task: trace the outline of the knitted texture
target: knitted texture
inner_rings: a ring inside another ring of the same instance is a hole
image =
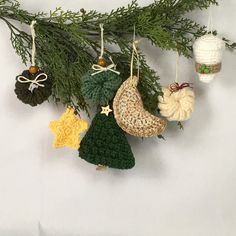
[[[103,114],[98,113],[93,120],[91,126],[82,140],[79,151],[79,156],[83,159],[90,163],[97,165],[107,166],[111,168],[124,169],[128,169],[132,168],[135,164],[135,160],[130,146],[124,133],[117,124],[112,113],[107,116]]]
[[[193,47],[194,55],[196,62],[197,63],[203,65],[210,66],[215,65],[221,63],[223,54],[225,47],[225,42],[221,39],[211,34],[207,34],[199,38],[194,42]],[[207,74],[198,73],[199,79],[203,82],[204,82],[208,83],[214,79],[217,73],[205,73]]]
[[[134,76],[128,79],[122,84],[117,93],[114,99],[113,104],[114,114],[118,125],[125,131],[130,134],[134,136],[141,137],[148,137],[160,135],[164,130],[166,126],[167,122],[164,120],[151,114],[144,109],[142,100],[137,88],[138,78]]]
[[[22,83],[17,80],[18,79],[18,75],[16,78],[15,91],[16,94],[18,99],[22,101],[23,103],[28,104],[32,106],[36,106],[42,103],[46,100],[48,99],[51,94],[52,82],[50,78],[49,78],[45,81],[41,82],[42,85],[44,85],[44,87],[38,87],[34,89],[31,91],[29,90],[30,84],[31,83]],[[34,74],[29,73],[28,69],[27,71],[26,69],[21,75],[30,80],[34,80],[38,75],[44,73],[43,71],[38,71],[38,73]],[[38,78],[41,79],[41,76]]]
[[[161,115],[165,117],[170,121],[184,121],[189,119],[194,109],[194,93],[192,89],[190,88],[184,88],[179,90],[175,92],[171,92],[168,88],[163,88],[163,96],[159,96],[159,102],[158,106],[160,110]]]
[[[74,114],[75,110],[69,107],[65,112],[60,118],[59,120],[50,122],[49,127],[55,136],[53,146],[55,148],[68,147],[74,149],[78,149],[80,146],[80,141],[79,137],[81,133],[85,131],[88,127],[88,123],[87,122],[79,118]]]
[[[115,93],[121,84],[122,82],[120,76],[115,73],[111,71],[106,71],[93,75],[91,74],[95,72],[94,70],[90,70],[89,72],[84,75],[81,81],[82,82],[81,89],[82,95],[84,96],[85,100],[90,101],[94,104],[97,105],[105,105],[114,97]]]

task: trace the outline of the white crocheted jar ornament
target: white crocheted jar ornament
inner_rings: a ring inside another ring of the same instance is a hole
[[[180,85],[178,83],[174,83],[169,86],[169,88],[163,88],[162,90],[163,92],[163,96],[159,96],[159,102],[158,106],[160,110],[160,114],[164,117],[166,117],[168,121],[179,121],[177,122],[189,120],[194,110],[194,102],[195,98],[193,90],[190,85],[189,83],[184,83]]]
[[[199,38],[194,42],[193,46],[193,50],[196,63],[196,70],[198,74],[200,81],[207,83],[211,82],[221,70],[222,60],[223,53],[225,48],[225,42],[221,39],[219,37],[215,36],[212,34],[208,34]]]

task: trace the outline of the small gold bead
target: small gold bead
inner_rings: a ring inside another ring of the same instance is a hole
[[[39,67],[37,66],[30,66],[29,70],[30,74],[35,74],[39,71]]]
[[[107,63],[105,59],[103,58],[99,58],[97,62],[97,64],[103,67],[106,67],[107,65]]]

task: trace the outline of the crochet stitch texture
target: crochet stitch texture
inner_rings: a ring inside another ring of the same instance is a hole
[[[80,146],[80,141],[79,137],[81,133],[85,131],[88,127],[88,123],[87,122],[83,120],[78,118],[74,113],[74,109],[70,108],[67,108],[66,112],[62,115],[58,121],[54,121],[50,122],[49,127],[52,131],[55,137],[53,145],[55,148],[68,147],[74,149],[78,149]]]
[[[98,113],[93,120],[91,126],[82,140],[81,145],[79,151],[79,156],[83,159],[90,163],[97,165],[107,166],[111,168],[124,169],[128,169],[132,168],[135,164],[135,160],[130,146],[124,133],[120,127],[116,123],[113,113],[111,113],[107,116],[103,114]]]
[[[82,78],[81,80],[82,84],[81,89],[82,94],[85,99],[85,100],[90,101],[94,104],[97,105],[107,105],[110,100],[114,97],[115,93],[121,84],[122,80],[119,75],[111,71],[105,71],[95,75],[92,75],[93,72],[94,74],[94,70],[89,70]]]
[[[41,83],[45,86],[36,88],[31,92],[29,89],[30,84],[28,83],[21,83],[18,81],[16,81],[15,88],[15,92],[17,96],[17,98],[23,102],[23,103],[28,104],[32,106],[36,106],[43,103],[44,101],[48,99],[51,94],[52,84],[52,82],[50,78],[49,79]],[[37,71],[39,72],[35,74],[29,74],[31,73],[27,70],[25,70],[21,75],[31,80],[34,80],[36,76],[45,72],[41,71]],[[18,77],[17,75],[16,80]]]
[[[137,88],[138,80],[137,76],[134,76],[127,79],[121,86],[118,90],[114,99],[113,104],[114,115],[118,125],[125,131],[130,134],[134,136],[141,137],[150,137],[160,135],[164,130],[166,126],[167,122],[163,119],[153,115],[144,109],[143,103],[141,97]]]
[[[195,98],[193,90],[190,88],[184,88],[179,90],[175,92],[171,92],[168,88],[163,88],[163,96],[159,96],[159,102],[158,106],[160,110],[160,114],[165,117],[170,121],[183,121],[188,120],[191,116],[193,112],[194,108],[194,102]]]

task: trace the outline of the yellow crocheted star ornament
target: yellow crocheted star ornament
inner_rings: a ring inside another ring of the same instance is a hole
[[[79,149],[80,145],[80,134],[85,131],[88,127],[88,123],[85,121],[77,117],[74,112],[75,112],[73,108],[69,107],[65,112],[60,118],[59,120],[50,122],[49,127],[54,135],[55,136],[53,146],[55,148],[68,147],[74,149]]]

